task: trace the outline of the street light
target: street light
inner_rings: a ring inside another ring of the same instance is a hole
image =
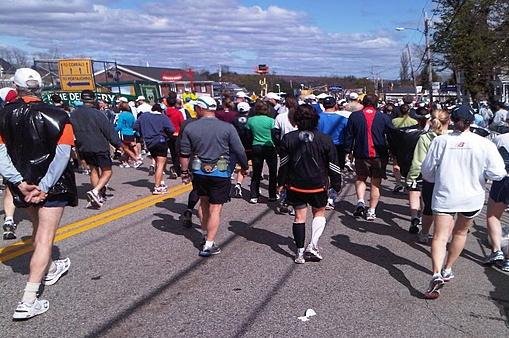
[[[428,63],[428,76],[429,88],[429,92],[430,108],[433,103],[433,88],[432,67],[431,50],[428,37],[430,25],[430,21],[425,12],[424,14],[424,32],[417,28],[395,27],[396,31],[412,30],[417,31],[423,34],[425,38],[426,51],[427,55]]]
[[[278,94],[281,93],[281,88],[280,84],[276,84],[276,85],[278,88]]]

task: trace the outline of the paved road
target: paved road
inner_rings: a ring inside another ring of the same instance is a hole
[[[444,288],[440,299],[433,301],[421,299],[430,277],[429,247],[416,244],[413,236],[406,231],[409,222],[406,199],[391,194],[392,182],[387,183],[376,224],[355,220],[350,215],[355,199],[352,185],[348,184],[342,192],[343,200],[327,217],[329,221],[321,241],[325,258],[321,263],[293,264],[294,243],[291,239],[291,217],[277,214],[263,202],[254,206],[243,200],[234,200],[226,206],[218,241],[224,251],[221,255],[208,259],[198,257],[199,230],[182,228],[178,220],[179,214],[184,210],[188,187],[182,187],[172,180],[172,193],[165,197],[150,197],[147,170],[116,169],[112,183],[115,196],[103,211],[86,210],[82,199],[78,208],[67,208],[54,250],[54,256],[71,257],[71,270],[56,285],[45,288],[43,296],[50,300],[50,311],[26,322],[11,322],[12,312],[26,282],[29,254],[20,254],[25,246],[3,241],[0,256],[0,337],[179,337],[208,336],[232,337],[359,336],[464,336],[491,337],[508,335],[509,276],[494,268],[484,267],[480,262],[486,251],[486,234],[483,217],[479,217],[455,270],[456,279]],[[318,314],[305,323],[297,319],[310,307]],[[77,175],[82,195],[89,188],[86,176]],[[20,224],[20,235],[29,236],[30,227],[24,219]]]

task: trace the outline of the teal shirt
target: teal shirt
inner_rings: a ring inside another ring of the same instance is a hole
[[[272,130],[274,127],[275,121],[273,118],[263,115],[256,115],[256,116],[249,118],[246,127],[248,129],[252,131],[253,137],[253,146],[266,146],[273,147],[275,146],[272,139]]]

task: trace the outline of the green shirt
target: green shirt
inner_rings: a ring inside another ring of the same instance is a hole
[[[273,118],[263,115],[258,115],[249,118],[246,127],[252,132],[253,136],[253,146],[267,146],[274,147],[274,144],[272,140],[272,130],[274,127],[275,120]]]
[[[418,124],[418,121],[406,115],[406,116],[399,117],[392,120],[394,127],[399,128],[397,129],[413,126]]]
[[[437,135],[435,132],[431,131],[427,133],[420,136],[415,149],[412,161],[411,167],[407,176],[407,183],[417,180],[421,173],[421,167],[430,147],[432,141]]]

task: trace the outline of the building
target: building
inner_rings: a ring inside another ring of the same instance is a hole
[[[147,97],[151,101],[161,96],[167,96],[171,90],[181,95],[186,91],[193,91],[200,95],[213,96],[213,82],[205,79],[204,77],[190,70],[172,68],[154,67],[150,67],[127,65],[117,65],[117,67],[99,71],[94,74],[96,82],[104,87],[111,87],[111,89],[126,95],[133,95],[136,91],[135,84],[138,84],[141,90],[141,94]]]
[[[494,81],[492,82],[494,90],[494,96],[498,99],[506,103],[506,104],[509,103],[509,69],[504,69],[500,74],[496,76]]]
[[[11,79],[14,75],[16,68],[11,64],[2,58],[0,58],[0,88],[13,86],[12,85],[12,83]]]

